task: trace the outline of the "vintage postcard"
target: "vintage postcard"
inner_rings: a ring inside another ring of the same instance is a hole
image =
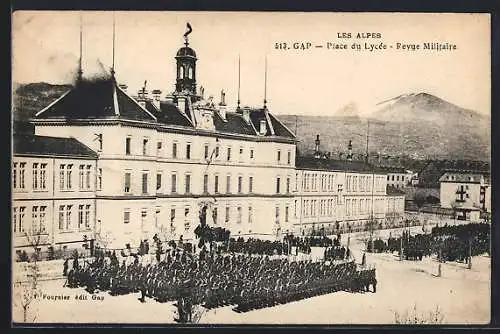
[[[11,181],[12,197],[12,312],[15,325],[54,323],[131,324],[489,324],[491,268],[490,14],[381,13],[18,11],[12,15],[13,120]]]

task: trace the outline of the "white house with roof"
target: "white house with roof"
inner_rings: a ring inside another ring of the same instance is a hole
[[[481,212],[491,213],[491,185],[489,181],[489,176],[484,174],[455,172],[445,172],[439,180],[440,182],[440,203],[442,208],[455,208],[459,219],[475,221],[479,221],[479,216]]]
[[[88,147],[73,138],[60,138],[56,137],[15,134],[13,138],[12,179],[12,238],[13,246],[16,252],[26,251],[33,252],[35,247],[45,252],[49,246],[56,250],[66,248],[82,248],[82,244],[91,241],[94,237],[96,206],[96,172],[97,154]]]

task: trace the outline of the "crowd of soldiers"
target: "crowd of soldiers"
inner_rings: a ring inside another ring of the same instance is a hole
[[[324,255],[324,259],[325,261],[338,260],[342,260],[349,259],[351,254],[350,253],[350,249],[343,246],[332,246],[334,247],[329,247],[325,248]]]
[[[231,238],[228,244],[227,252],[232,253],[250,254],[267,255],[288,255],[290,251],[290,247],[287,243],[278,241],[272,241],[249,238],[246,241],[241,237],[237,239]]]
[[[169,249],[160,261],[143,261],[148,257],[135,255],[133,262],[130,258],[120,264],[114,252],[110,258],[100,257],[93,262],[80,265],[78,259],[74,259],[72,268],[67,274],[67,287],[85,287],[88,292],[107,291],[112,295],[118,295],[141,292],[140,301],[145,302],[146,297],[154,298],[158,302],[177,301],[179,321],[189,322],[193,305],[202,305],[208,309],[229,305],[236,305],[235,311],[241,312],[307,298],[317,295],[342,290],[366,292],[371,284],[376,292],[375,271],[359,271],[354,261],[333,262],[291,261],[286,258],[274,258],[267,256],[254,256],[247,254],[230,255],[208,252],[204,249],[197,255],[178,249]]]
[[[471,256],[479,255],[490,252],[490,228],[489,224],[468,224],[465,225],[434,227],[430,234],[421,233],[412,235],[407,231],[403,232],[402,236],[396,237],[389,236],[387,242],[379,238],[373,241],[373,250],[376,252],[399,252],[405,260],[422,260],[425,256],[437,255],[441,261],[466,261]]]

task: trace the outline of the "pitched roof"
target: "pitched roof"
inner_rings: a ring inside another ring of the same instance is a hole
[[[255,131],[250,123],[249,125],[244,119],[243,116],[238,113],[232,112],[226,112],[226,122],[222,119],[218,112],[214,112],[214,125],[217,131],[231,133],[236,133],[246,135],[256,135]]]
[[[120,119],[154,121],[154,117],[138,104],[134,99],[129,96],[118,86],[113,78],[104,78],[93,80],[84,80],[76,84],[72,89],[46,108],[36,114],[35,119],[52,119],[57,118],[70,119]]]
[[[461,173],[447,172],[441,176],[439,180],[441,182],[454,182],[454,183],[458,182],[467,183],[481,183],[481,181],[485,179],[483,174]]]
[[[309,156],[297,156],[295,165],[297,169],[310,169],[314,170],[337,171],[356,172],[375,173],[379,174],[383,173],[379,168],[373,165],[367,164],[362,161],[356,161],[325,159],[319,159]]]
[[[387,185],[386,188],[386,194],[389,196],[405,196],[405,192],[401,190],[396,188],[396,187],[389,185]]]
[[[97,153],[92,150],[84,144],[73,138],[65,138],[33,135],[29,134],[13,134],[13,154],[31,155],[54,156],[81,157],[85,157],[94,159],[98,157]]]
[[[385,171],[388,173],[395,173],[406,174],[406,170],[404,167],[388,166],[380,166],[381,170]]]
[[[159,111],[151,101],[146,101],[146,109],[156,117],[158,122],[163,124],[170,125],[182,126],[187,127],[193,127],[193,126],[189,119],[179,110],[175,104],[168,102],[160,102],[160,106]]]

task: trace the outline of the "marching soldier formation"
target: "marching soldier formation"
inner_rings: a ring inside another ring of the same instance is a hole
[[[108,291],[112,296],[140,292],[140,301],[145,303],[146,297],[153,298],[159,302],[177,301],[180,322],[189,322],[193,305],[202,305],[207,309],[236,304],[235,311],[240,312],[282,304],[336,291],[347,291],[358,292],[367,291],[371,284],[376,292],[375,269],[358,271],[355,261],[344,261],[337,263],[326,261],[315,262],[309,261],[290,261],[286,258],[273,259],[268,256],[238,255],[219,254],[202,250],[199,256],[181,249],[169,249],[162,260],[147,264],[146,258],[136,255],[133,262],[128,259],[122,261],[121,266],[114,252],[110,258],[100,256],[92,263],[78,264],[77,258],[73,264],[73,268],[68,272],[67,287],[85,287],[90,294],[96,291]]]

